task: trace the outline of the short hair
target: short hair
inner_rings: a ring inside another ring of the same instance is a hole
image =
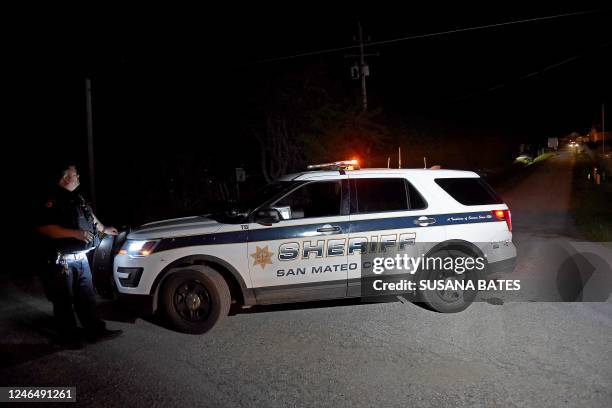
[[[70,159],[62,159],[58,160],[52,165],[50,177],[56,182],[60,180],[65,176],[66,172],[70,167],[74,167],[78,168],[78,167],[75,161]]]

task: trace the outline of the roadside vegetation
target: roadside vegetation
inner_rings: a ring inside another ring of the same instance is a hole
[[[576,161],[573,174],[573,192],[572,196],[571,209],[576,225],[581,233],[589,240],[603,242],[612,242],[612,177],[608,176],[601,180],[601,184],[597,185],[592,174],[595,164],[587,154],[583,153],[576,154]]]
[[[554,152],[546,152],[536,157],[531,164],[534,164],[548,159],[555,156],[558,153]]]
[[[520,156],[509,166],[502,171],[485,177],[490,184],[500,193],[512,188],[539,168],[541,164],[557,154],[556,152],[546,152],[541,155],[537,156],[533,160],[525,155]]]

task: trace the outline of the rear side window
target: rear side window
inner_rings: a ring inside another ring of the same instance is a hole
[[[414,186],[407,181],[406,180],[406,184],[408,188],[408,192],[409,206],[411,210],[425,209],[428,206],[424,199]]]
[[[413,210],[426,208],[427,204],[419,192],[406,180],[402,178],[386,178],[376,179],[354,179],[352,182],[351,209],[351,213],[370,213]]]
[[[499,204],[503,203],[499,197],[483,179],[479,178],[441,178],[439,179],[435,179],[435,182],[459,203],[470,206],[475,205],[482,205]]]
[[[389,178],[385,179],[354,179],[355,192],[352,196],[353,208],[353,213],[370,213],[392,211],[404,211],[409,209],[404,179],[400,178]]]

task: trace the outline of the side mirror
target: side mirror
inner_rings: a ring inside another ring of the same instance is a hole
[[[269,208],[261,209],[256,212],[254,222],[264,225],[271,225],[279,222],[282,218],[280,213],[277,209]]]

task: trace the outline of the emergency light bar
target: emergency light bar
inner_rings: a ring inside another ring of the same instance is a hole
[[[359,165],[357,160],[348,160],[346,161],[340,161],[329,163],[318,164],[308,165],[307,168],[309,170],[359,170]]]

